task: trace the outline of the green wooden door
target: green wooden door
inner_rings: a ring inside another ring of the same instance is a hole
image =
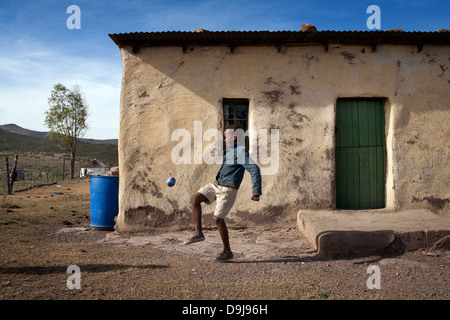
[[[336,207],[342,209],[373,209],[385,207],[385,133],[383,99],[338,99],[336,109]]]

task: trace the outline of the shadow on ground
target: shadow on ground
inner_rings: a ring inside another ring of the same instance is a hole
[[[69,267],[65,266],[26,266],[24,267],[0,267],[0,274],[20,274],[37,275],[58,274],[65,273]],[[138,265],[140,266],[133,265],[111,264],[87,264],[85,265],[79,265],[80,269],[86,272],[98,273],[112,271],[122,270],[131,268],[144,269],[156,269],[167,268],[170,266],[162,265]]]

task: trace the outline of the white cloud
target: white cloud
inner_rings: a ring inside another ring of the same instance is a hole
[[[48,129],[44,126],[45,112],[48,108],[47,100],[53,87],[57,83],[61,83],[67,87],[71,87],[76,84],[80,86],[86,97],[90,112],[89,123],[91,129],[87,132],[85,137],[90,138],[106,139],[118,137],[120,92],[122,69],[120,58],[113,54],[111,58],[73,56],[55,47],[48,46],[38,42],[28,42],[22,39],[8,46],[7,51],[4,44],[0,51],[0,117],[0,124],[9,123],[15,123],[26,128],[45,132]]]

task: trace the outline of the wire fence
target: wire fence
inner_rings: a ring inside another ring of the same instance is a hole
[[[31,188],[36,186],[50,184],[70,179],[70,157],[47,155],[28,155],[19,155],[18,162],[16,170],[17,174],[17,179],[13,185],[13,192]],[[14,165],[15,155],[0,155],[0,157],[3,161],[0,162],[0,194],[6,194],[8,190],[7,185],[6,162],[6,157],[8,157],[9,169],[11,171]],[[74,174],[74,178],[79,178],[83,160],[77,160],[75,163]]]

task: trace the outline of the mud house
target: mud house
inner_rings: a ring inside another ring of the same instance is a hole
[[[213,134],[215,129],[223,130],[225,125],[236,123],[248,130],[249,140],[260,142],[252,153],[260,157],[260,148],[266,153],[265,161],[256,161],[265,171],[261,201],[257,203],[250,201],[251,187],[249,175],[245,177],[229,221],[242,224],[283,223],[295,219],[298,209],[365,209],[397,211],[412,208],[427,208],[440,215],[449,215],[450,199],[450,33],[445,30],[433,32],[404,32],[400,30],[361,32],[319,31],[312,28],[305,31],[259,32],[211,32],[204,30],[189,32],[162,32],[115,34],[109,35],[120,49],[123,65],[120,117],[119,154],[120,180],[118,230],[138,230],[171,223],[190,223],[190,195],[214,178],[221,164],[206,161],[205,155],[218,137]],[[165,182],[170,175],[178,180],[173,188],[166,187]],[[204,206],[205,224],[213,211],[213,206]],[[180,157],[174,160],[174,153]]]

